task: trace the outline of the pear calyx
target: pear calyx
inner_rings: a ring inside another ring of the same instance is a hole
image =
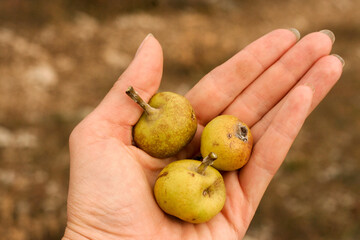
[[[147,115],[153,114],[158,112],[159,110],[150,106],[149,104],[144,101],[134,89],[132,86],[129,86],[127,90],[126,89],[126,94],[135,102],[140,105],[140,107],[144,110]]]
[[[203,160],[201,164],[200,164],[196,170],[197,173],[204,175],[206,168],[212,164],[217,158],[217,155],[215,153],[211,152],[210,152]]]
[[[246,126],[240,123],[237,126],[236,132],[236,136],[241,140],[244,142],[247,142],[248,140],[248,130]]]

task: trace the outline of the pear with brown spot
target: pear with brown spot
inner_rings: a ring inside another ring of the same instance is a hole
[[[244,166],[248,161],[251,154],[253,143],[253,138],[248,126],[236,117],[231,115],[220,115],[208,123],[203,130],[201,138],[201,152],[202,156],[206,156],[211,152],[216,153],[218,157],[213,165],[217,170],[228,171],[236,170]]]
[[[126,94],[142,107],[144,111],[140,118],[133,129],[133,136],[135,144],[151,156],[159,158],[166,158],[175,155],[189,143],[195,134],[197,127],[197,120],[193,109],[189,101],[184,97],[178,94],[171,92],[161,92],[154,95],[147,104],[131,86],[126,90]]]
[[[183,160],[175,161],[166,166],[159,174],[154,187],[154,195],[159,206],[164,212],[188,222],[193,223],[200,223],[207,222],[220,212],[225,204],[226,196],[226,191],[224,181],[221,174],[214,168],[210,166],[216,158],[215,153],[211,153],[201,162],[194,160]]]

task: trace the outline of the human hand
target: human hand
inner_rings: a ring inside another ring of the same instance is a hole
[[[156,159],[132,145],[132,128],[142,113],[142,109],[124,93],[131,84],[146,102],[157,90],[161,80],[163,64],[162,50],[157,40],[151,34],[144,40],[132,62],[97,108],[90,114],[75,128],[70,137],[70,178],[68,200],[68,219],[64,239],[240,239],[244,236],[253,216],[270,181],[283,161],[289,149],[307,116],[322,100],[339,78],[342,72],[342,62],[335,56],[329,55],[333,41],[323,32],[310,33],[298,42],[296,37],[290,30],[280,29],[271,32],[250,44],[226,62],[216,68],[199,81],[195,87],[186,94],[196,113],[198,121],[198,130],[192,142],[176,157],[165,159]],[[161,169],[173,160],[193,157],[198,151],[201,132],[206,124],[219,114],[229,114],[237,116],[250,127],[254,138],[254,148],[249,162],[239,171],[227,172],[223,174],[227,192],[227,198],[223,210],[210,221],[202,224],[190,224],[165,214],[157,205],[153,195],[153,186]]]

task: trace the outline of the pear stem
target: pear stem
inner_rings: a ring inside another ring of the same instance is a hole
[[[217,158],[217,155],[215,153],[211,152],[208,154],[209,155],[205,157],[202,162],[198,167],[196,171],[198,173],[204,175],[206,168],[212,164]]]
[[[152,107],[142,99],[139,95],[134,89],[131,85],[126,91],[126,94],[135,102],[140,105],[140,106],[145,112],[145,113],[149,115],[150,114],[154,113],[158,111],[157,109]]]

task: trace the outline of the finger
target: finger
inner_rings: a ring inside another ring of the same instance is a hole
[[[213,70],[202,79],[190,90],[186,96],[193,106],[200,124],[204,125],[215,116],[222,112],[235,98],[240,92],[244,89],[265,70],[270,66],[292,46],[296,43],[297,37],[292,31],[284,29],[278,29],[267,34],[246,47],[223,64]]]
[[[311,107],[308,114],[312,113],[311,112],[322,100],[339,79],[342,73],[343,63],[344,59],[336,57],[339,55],[329,55],[323,57],[316,62],[313,66],[306,74],[298,83],[297,85],[301,85],[308,84],[314,88],[314,95]],[[260,138],[270,124],[272,120],[279,110],[283,104],[286,99],[286,96],[258,122],[251,129],[255,142]]]
[[[127,96],[125,92],[128,87],[132,85],[146,103],[159,87],[162,75],[163,61],[163,56],[161,47],[158,41],[149,33],[140,46],[133,61],[116,82],[112,88],[92,114],[99,118],[126,128],[130,129],[130,126],[134,125],[142,113],[142,109],[132,100]]]
[[[287,52],[273,65],[268,69],[236,98],[233,102],[223,113],[234,115],[246,123],[251,126],[261,119],[275,104],[285,96],[288,92],[301,78],[318,59],[330,53],[332,46],[332,42],[329,37],[321,32],[316,32],[306,36]]]
[[[306,86],[298,86],[291,94],[279,111],[264,134],[255,145],[253,151],[251,158],[247,164],[239,173],[239,182],[245,195],[249,202],[255,210],[270,181],[280,166],[305,120],[307,116],[312,100],[313,92],[311,88]]]

